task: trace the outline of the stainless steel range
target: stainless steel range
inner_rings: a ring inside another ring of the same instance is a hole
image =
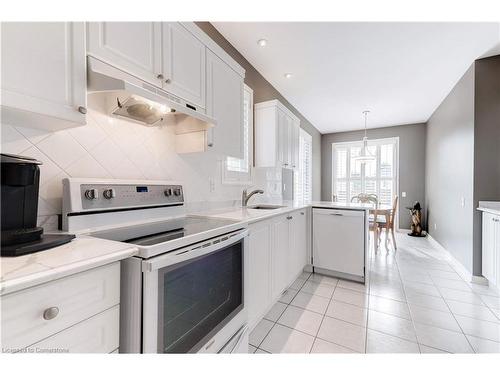
[[[182,186],[163,181],[139,181],[76,179],[64,179],[63,184],[63,229],[73,233],[134,244],[139,250],[137,256],[122,262],[120,333],[120,352],[175,353],[198,352],[246,352],[248,347],[247,316],[245,305],[245,257],[248,232],[245,225],[229,220],[186,216]]]

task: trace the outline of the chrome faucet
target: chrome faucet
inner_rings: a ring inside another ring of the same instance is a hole
[[[264,192],[265,191],[258,189],[259,190],[255,190],[249,193],[247,193],[247,189],[244,189],[242,193],[242,206],[245,207],[247,206],[248,201],[253,195],[258,194],[263,194]]]

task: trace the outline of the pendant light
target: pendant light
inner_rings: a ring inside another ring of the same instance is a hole
[[[356,162],[364,163],[375,160],[375,156],[370,153],[368,149],[367,127],[367,116],[370,111],[366,110],[364,112],[363,110],[364,118],[364,128],[363,147],[362,145],[361,151],[359,155],[353,158]]]

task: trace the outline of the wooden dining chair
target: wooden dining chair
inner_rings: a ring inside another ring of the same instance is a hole
[[[380,231],[379,238],[384,228],[386,229],[386,235],[385,244],[387,251],[388,249],[387,245],[389,238],[389,231],[390,231],[395,252],[397,249],[394,230],[395,224],[395,218],[397,211],[398,197],[397,194],[394,198],[392,208],[390,213],[388,217],[381,215],[376,215],[377,219],[376,221],[378,226],[378,230]]]
[[[374,233],[374,249],[376,253],[379,248],[380,238],[380,228],[378,224],[374,219],[377,215],[378,198],[376,194],[369,194],[361,193],[351,198],[351,202],[368,203],[373,205],[375,211],[371,210],[369,217],[369,231]]]

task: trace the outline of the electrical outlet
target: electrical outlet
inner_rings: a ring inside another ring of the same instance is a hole
[[[402,197],[405,198],[406,198],[406,192],[403,191],[402,193]]]
[[[215,182],[214,178],[209,178],[209,186],[210,192],[215,192],[216,187],[215,186]]]

